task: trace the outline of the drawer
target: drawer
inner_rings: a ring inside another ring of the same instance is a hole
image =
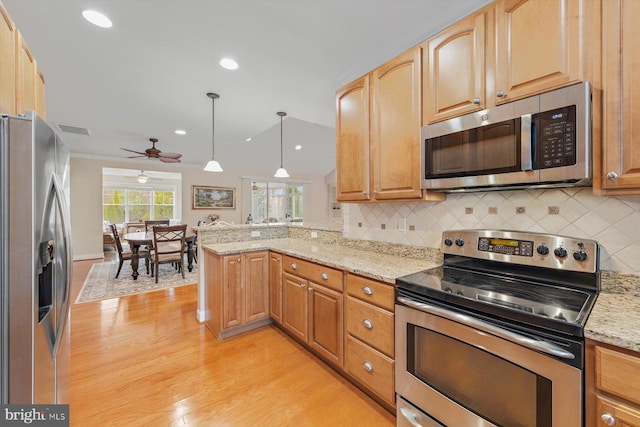
[[[394,377],[394,361],[381,353],[354,338],[349,336],[346,343],[346,351],[345,368],[348,373],[359,381],[366,387],[392,405],[395,403]]]
[[[348,333],[392,358],[394,357],[394,314],[388,311],[359,300],[351,296],[347,296],[346,317],[346,328]]]
[[[394,286],[391,284],[381,282],[347,273],[346,284],[347,293],[352,296],[361,300],[366,301],[372,304],[386,309],[392,312],[394,311]]]
[[[341,270],[336,269],[285,255],[283,258],[283,269],[287,272],[329,288],[339,291],[343,291],[343,274]]]
[[[623,353],[601,347],[595,347],[596,365],[596,385],[599,389],[628,400],[640,405],[640,357],[636,357]]]

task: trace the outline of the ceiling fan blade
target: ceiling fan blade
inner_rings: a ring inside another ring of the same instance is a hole
[[[158,157],[160,161],[167,163],[178,163],[182,161],[180,160],[175,158],[167,157]]]
[[[144,152],[141,152],[137,151],[124,148],[120,148],[123,150],[135,153],[140,155],[144,156],[148,155]]]
[[[176,159],[182,157],[182,154],[174,153],[170,153],[160,152],[159,154],[158,152],[158,157],[172,158]]]
[[[144,155],[140,155],[138,156],[130,156],[126,158],[133,158],[148,157]]]

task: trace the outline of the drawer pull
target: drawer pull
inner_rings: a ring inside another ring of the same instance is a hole
[[[295,263],[291,263],[291,268],[294,270],[298,269],[297,268],[297,264]]]
[[[368,286],[364,286],[362,289],[363,293],[367,295],[371,295],[373,294],[373,290]]]
[[[616,419],[609,413],[605,413],[601,414],[601,419],[604,423],[605,424],[609,426],[613,426],[616,425]]]
[[[368,329],[372,329],[373,327],[373,323],[368,319],[364,319],[363,321],[363,325]]]
[[[370,362],[366,361],[363,363],[363,367],[367,372],[371,372],[370,373],[374,371],[374,367],[373,366]]]
[[[321,273],[320,277],[324,280],[328,280],[329,276],[325,273],[323,273],[325,272]]]

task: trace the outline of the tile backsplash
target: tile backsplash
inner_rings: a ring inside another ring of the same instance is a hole
[[[450,193],[444,202],[402,202],[359,204],[343,204],[344,237],[439,248],[442,231],[453,229],[488,228],[549,233],[596,240],[600,243],[601,259],[600,269],[640,274],[640,196],[628,196],[606,197],[593,195],[590,188],[567,188],[563,189],[509,191],[478,193]]]

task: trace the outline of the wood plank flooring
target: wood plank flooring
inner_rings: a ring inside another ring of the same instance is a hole
[[[71,363],[70,420],[72,426],[222,426],[229,427],[252,426],[394,426],[396,418],[273,325],[221,341],[216,340],[203,324],[199,324],[195,318],[197,290],[194,285],[109,300],[71,305]],[[72,297],[74,301],[94,261],[74,262]]]

